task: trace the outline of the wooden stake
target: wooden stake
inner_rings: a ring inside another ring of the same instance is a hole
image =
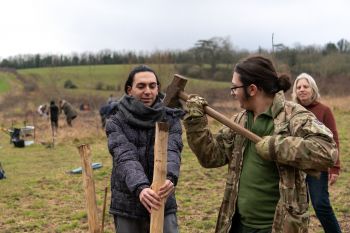
[[[107,195],[108,190],[108,186],[106,186],[104,190],[104,198],[103,207],[102,216],[102,220],[101,233],[105,232],[104,231],[105,214],[106,207]]]
[[[162,122],[158,122],[156,125],[155,141],[154,150],[154,173],[152,185],[152,188],[157,194],[162,184],[163,186],[166,180],[167,168],[167,156],[168,134],[168,129],[169,127],[167,123]],[[165,199],[161,200],[161,207],[157,210],[152,209],[151,216],[150,229],[150,233],[163,233],[164,217],[164,213]]]
[[[91,157],[90,155],[91,151],[89,145],[87,145],[83,144],[78,147],[79,153],[81,157],[82,161],[83,169],[82,168],[83,181],[86,199],[86,205],[88,217],[89,232],[92,233],[100,233],[100,230],[98,222],[97,209],[96,200],[95,189],[91,164]]]

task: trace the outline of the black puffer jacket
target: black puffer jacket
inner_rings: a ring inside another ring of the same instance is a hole
[[[149,214],[139,200],[139,193],[145,188],[150,186],[153,179],[154,156],[155,122],[160,120],[167,121],[169,126],[167,177],[176,185],[179,175],[181,152],[183,147],[181,135],[182,131],[180,120],[182,112],[161,106],[160,100],[157,100],[157,104],[152,108],[145,107],[142,103],[129,96],[124,96],[116,106],[114,110],[115,114],[108,119],[106,125],[106,133],[108,137],[108,145],[109,151],[113,158],[113,164],[111,180],[111,187],[112,195],[111,200],[110,213],[116,215],[133,218],[149,218]],[[176,199],[173,193],[167,200],[165,207],[165,214],[175,213],[177,209]]]

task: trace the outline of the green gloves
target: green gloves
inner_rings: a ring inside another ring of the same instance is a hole
[[[188,110],[186,115],[185,117],[186,119],[191,118],[196,118],[203,117],[205,113],[204,110],[204,106],[208,105],[207,101],[203,98],[197,95],[189,95],[189,97],[187,101],[186,100],[186,105]]]
[[[275,137],[271,136],[264,136],[262,140],[257,143],[256,144],[255,146],[258,154],[264,159],[267,160],[276,160],[276,155],[274,149],[274,145]]]

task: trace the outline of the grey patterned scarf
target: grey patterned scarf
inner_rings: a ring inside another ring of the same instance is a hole
[[[140,101],[129,95],[124,95],[120,100],[118,105],[118,109],[122,112],[126,119],[129,124],[136,127],[145,128],[151,128],[155,127],[155,123],[159,121],[164,121],[165,113],[165,108],[162,103],[158,95],[156,100],[152,107],[147,107]]]

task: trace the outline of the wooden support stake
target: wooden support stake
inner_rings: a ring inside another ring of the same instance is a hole
[[[79,153],[81,157],[82,161],[83,169],[82,168],[83,181],[86,199],[86,205],[88,218],[89,232],[92,233],[100,233],[100,230],[98,222],[97,209],[96,200],[95,189],[91,164],[91,157],[90,155],[91,151],[89,145],[87,145],[83,144],[78,147]]]
[[[168,127],[169,129],[168,123],[160,122],[156,124],[155,142],[154,149],[154,173],[152,185],[152,188],[157,194],[162,184],[163,186],[166,180],[167,168],[167,156],[168,134]],[[150,229],[150,233],[163,233],[164,216],[164,212],[165,200],[161,200],[161,207],[157,210],[152,209],[151,216]]]
[[[106,186],[104,190],[104,200],[103,205],[102,216],[102,220],[101,233],[105,232],[104,231],[105,214],[106,207],[107,195],[108,190],[108,186]]]

